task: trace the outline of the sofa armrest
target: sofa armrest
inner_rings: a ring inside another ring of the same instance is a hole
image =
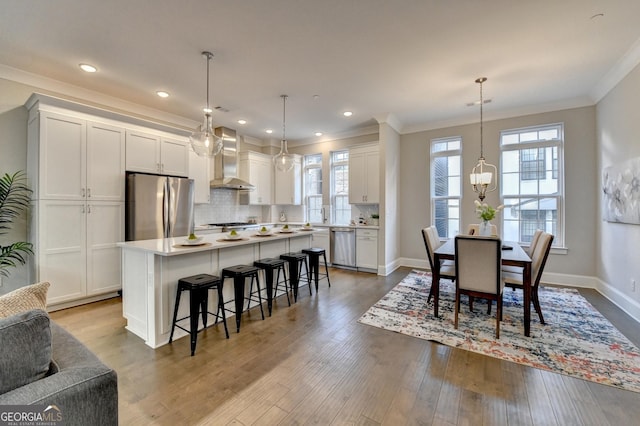
[[[29,405],[42,404],[59,406],[66,425],[118,425],[118,410],[117,377],[116,372],[105,365],[87,348],[73,336],[55,323],[51,322],[53,360],[57,366],[57,372],[37,381],[0,395],[0,405],[28,404]]]

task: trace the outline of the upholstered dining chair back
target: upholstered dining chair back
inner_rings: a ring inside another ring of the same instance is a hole
[[[544,232],[540,229],[536,229],[533,236],[529,246],[529,250],[528,248],[527,253],[531,258],[532,256],[536,245],[539,240],[540,235]]]
[[[554,237],[552,234],[545,232],[541,232],[537,240],[533,251],[530,256],[532,260],[531,273],[533,287],[537,287],[540,281],[543,270],[547,260]]]
[[[424,240],[426,250],[428,255],[428,258],[430,265],[432,271],[434,267],[434,251],[441,245],[437,231],[434,226],[430,226],[422,229],[423,240]]]
[[[479,234],[479,224],[469,224],[467,230],[467,234],[470,235],[474,235],[478,236]],[[493,235],[497,235],[497,226],[493,224],[490,225],[491,233]]]
[[[493,237],[481,237],[460,235],[455,237],[455,263],[456,283],[455,328],[458,328],[458,316],[461,294],[466,294],[472,297],[478,297],[497,301],[496,324],[496,338],[499,338],[499,324],[502,313],[502,296],[504,285],[501,275],[501,239]]]

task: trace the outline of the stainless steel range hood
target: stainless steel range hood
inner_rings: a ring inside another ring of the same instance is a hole
[[[238,162],[238,143],[236,135],[236,131],[225,127],[218,127],[214,129],[215,135],[221,137],[223,142],[223,147],[221,152],[214,157],[214,180],[210,181],[210,188],[217,188],[239,190],[248,190],[250,191],[255,189],[254,185],[238,178],[237,174]]]

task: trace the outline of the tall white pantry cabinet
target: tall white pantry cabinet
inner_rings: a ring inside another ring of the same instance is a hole
[[[125,129],[81,118],[76,114],[35,102],[30,109],[28,129],[28,175],[33,194],[30,236],[35,256],[32,269],[32,281],[47,281],[51,284],[48,295],[48,304],[53,305],[121,290],[120,250],[115,244],[124,239],[124,209]]]

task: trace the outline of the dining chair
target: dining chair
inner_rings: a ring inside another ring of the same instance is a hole
[[[467,234],[470,235],[474,235],[478,236],[479,234],[479,224],[469,224],[467,230]],[[491,233],[493,235],[497,235],[497,226],[493,224],[490,225]]]
[[[460,295],[465,294],[470,297],[476,297],[496,301],[497,306],[496,313],[496,339],[499,339],[501,316],[502,318],[502,299],[504,284],[501,274],[501,240],[496,237],[481,237],[460,235],[455,237],[455,258],[456,292],[454,326],[457,330],[460,305]]]
[[[528,248],[525,251],[529,257],[532,257],[534,251],[540,236],[544,232],[540,229],[536,229],[533,236]],[[521,274],[523,273],[523,267],[506,265],[502,267],[503,274],[505,272]]]
[[[545,324],[538,296],[538,291],[541,278],[554,237],[551,233],[541,232],[538,238],[533,252],[530,256],[532,261],[531,268],[532,285],[531,286],[531,299],[538,314],[541,324]],[[506,286],[514,288],[523,288],[523,277],[522,272],[512,272],[503,270],[502,275]]]
[[[441,244],[437,230],[434,225],[423,229],[422,232],[423,239],[427,253],[428,260],[432,272],[434,269],[434,252]],[[440,265],[440,278],[455,280],[455,265],[453,261],[449,260],[443,260]],[[427,303],[429,303],[434,294],[434,284],[432,284],[428,298]]]

